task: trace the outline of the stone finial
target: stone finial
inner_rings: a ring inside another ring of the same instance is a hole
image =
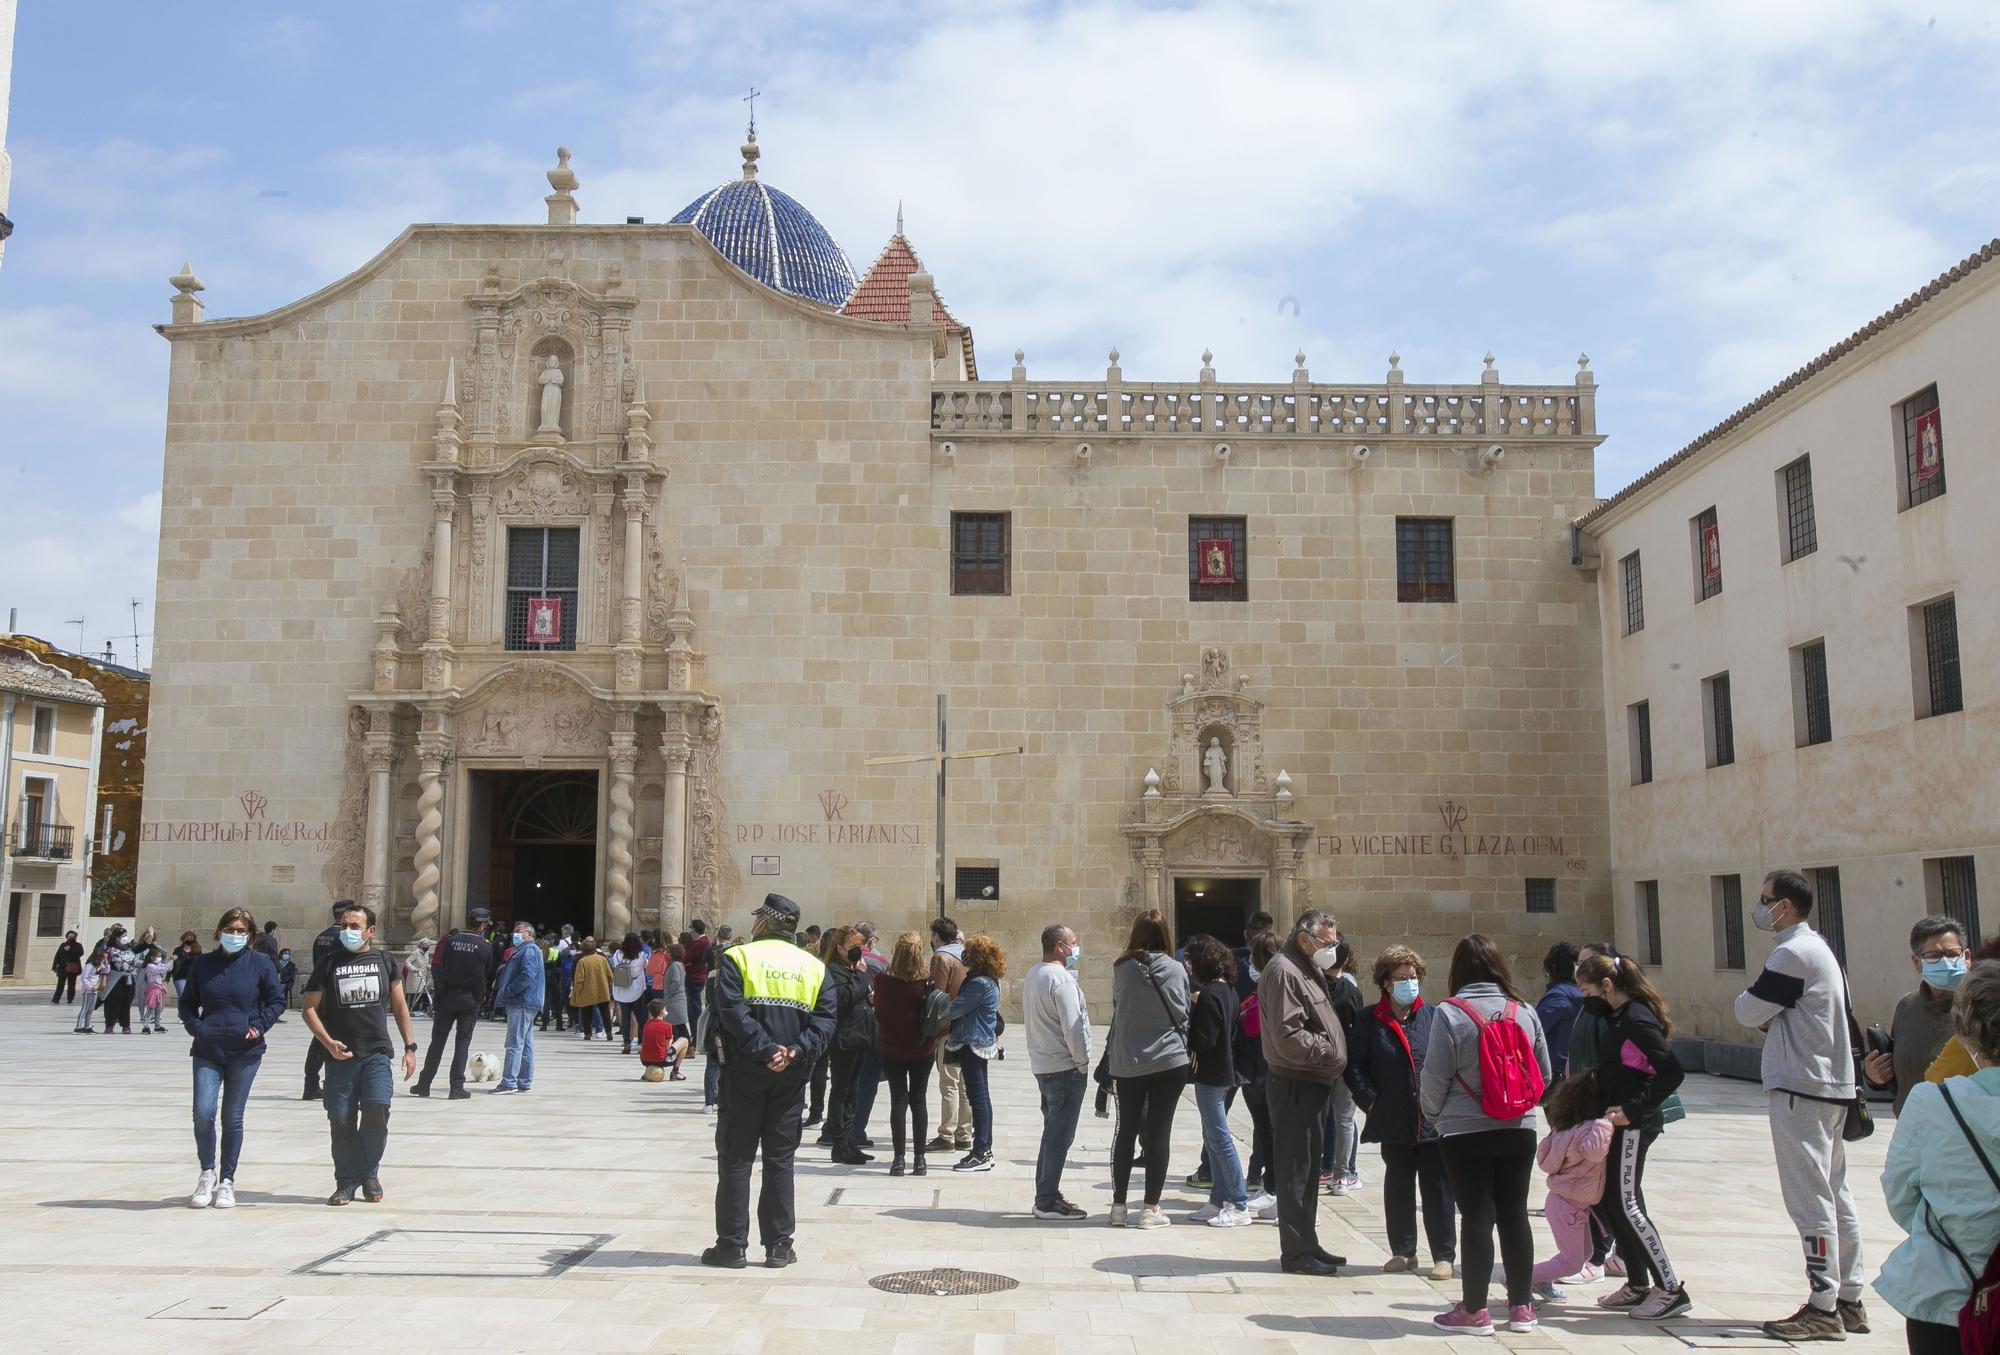
[[[909,275],[907,281],[910,309],[910,324],[917,326],[928,326],[935,323],[935,297],[934,276],[920,269]]]
[[[193,272],[189,263],[184,261],[182,269],[168,280],[177,292],[171,303],[171,318],[173,323],[196,323],[202,318],[204,307],[196,294],[205,290],[204,284]]]
[[[1295,384],[1306,384],[1309,380],[1309,372],[1305,365],[1305,355],[1301,349],[1295,353],[1295,366],[1293,374],[1293,380]]]
[[[448,366],[439,404],[435,411],[435,429],[433,438],[437,461],[458,461],[461,444],[461,415],[459,409],[455,354],[448,359]]]
[[[1489,350],[1483,357],[1484,370],[1481,375],[1482,384],[1497,384],[1501,378],[1495,367],[1495,355]]]
[[[1581,353],[1576,361],[1578,369],[1588,369],[1590,360],[1587,354]]]
[[[448,366],[440,405],[450,407],[455,410],[459,402],[455,355],[448,357]]]
[[[1577,360],[1578,372],[1575,381],[1577,386],[1594,386],[1594,374],[1589,367],[1589,359],[1587,354],[1580,354]]]
[[[1403,384],[1406,374],[1400,369],[1400,356],[1398,352],[1392,350],[1388,357],[1389,368],[1385,377],[1385,383],[1392,386]]]
[[[754,180],[757,176],[757,162],[761,153],[756,141],[753,127],[740,149],[743,159],[743,179]]]
[[[1281,768],[1275,779],[1275,799],[1281,802],[1290,802],[1294,797],[1291,787],[1292,781],[1287,770]]]
[[[626,409],[626,456],[628,460],[639,461],[650,460],[653,444],[650,434],[651,415],[639,384],[635,381],[632,394]]]
[[[896,214],[895,235],[900,238],[904,236],[904,212],[903,201],[899,199]]]
[[[1107,382],[1116,382],[1122,379],[1122,370],[1119,365],[1120,359],[1120,351],[1114,346],[1108,354]]]
[[[1204,382],[1214,382],[1216,375],[1213,365],[1213,357],[1212,350],[1205,348],[1201,356],[1202,364],[1199,379]]]
[[[570,166],[571,151],[567,146],[557,148],[557,165],[546,172],[546,178],[553,192],[545,199],[548,209],[548,225],[573,225],[576,219],[577,205],[572,193],[579,185],[579,179]]]
[[[1149,768],[1143,780],[1144,788],[1144,798],[1159,798],[1161,794],[1161,777],[1155,768]]]
[[[1011,373],[1011,379],[1015,381],[1025,381],[1027,376],[1024,360],[1024,350],[1017,348],[1013,354],[1014,362]]]

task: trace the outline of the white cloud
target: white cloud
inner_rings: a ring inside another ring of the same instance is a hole
[[[291,73],[300,73],[315,65],[320,51],[329,41],[325,26],[315,18],[295,14],[275,16],[249,29],[238,44],[239,53],[253,63],[270,65]]]

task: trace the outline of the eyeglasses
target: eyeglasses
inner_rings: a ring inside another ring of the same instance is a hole
[[[1962,949],[1950,950],[1934,949],[1918,952],[1916,958],[1925,962],[1937,962],[1942,960],[1963,958],[1966,952]]]
[[[1760,895],[1758,899],[1759,903],[1767,907],[1773,907],[1785,900],[1770,896]]]

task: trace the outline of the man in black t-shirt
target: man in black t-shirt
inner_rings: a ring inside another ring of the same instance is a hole
[[[402,1075],[406,1082],[414,1075],[416,1046],[398,967],[387,954],[372,947],[377,917],[366,905],[349,905],[337,937],[338,951],[316,965],[307,986],[303,1013],[306,1024],[326,1053],[323,1101],[329,1122],[336,1187],[327,1204],[348,1205],[358,1192],[372,1203],[384,1198],[378,1170],[386,1147],[395,1049],[387,1026],[392,1013],[403,1037]]]
[[[472,1094],[465,1087],[466,1070],[479,1012],[497,968],[493,946],[479,932],[490,920],[490,912],[481,906],[470,911],[470,927],[453,930],[432,951],[432,977],[434,998],[433,1027],[421,1072],[412,1090],[419,1096],[429,1097],[448,1034],[456,1033],[450,1077],[450,1098],[463,1100]]]
[[[334,902],[331,909],[331,923],[314,938],[312,949],[312,967],[314,971],[330,956],[340,951],[339,935],[341,930],[341,921],[347,909],[354,906],[352,900],[342,899]],[[302,1100],[319,1100],[321,1095],[321,1074],[325,1059],[324,1047],[316,1040],[309,1043],[304,1072],[305,1083]],[[275,966],[276,954],[271,957]]]

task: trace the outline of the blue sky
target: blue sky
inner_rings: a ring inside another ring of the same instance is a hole
[[[912,5],[823,0],[720,6],[629,0],[591,4],[20,3],[11,109],[14,235],[0,269],[0,502],[6,503],[5,598],[28,630],[84,647],[130,657],[128,597],[152,597],[166,371],[167,278],[187,258],[206,282],[209,316],[256,313],[316,290],[372,256],[409,221],[539,221],[555,145],[573,147],[584,220],[662,219],[737,170],[745,87],[757,84],[764,178],[806,202],[865,269],[905,203],[908,233],[995,374],[1019,346],[1037,375],[1093,375],[1115,345],[1129,381],[1192,378],[1207,346],[1223,380],[1286,381],[1297,348],[1319,380],[1377,380],[1394,348],[1413,382],[1474,380],[1489,348],[1508,381],[1569,380],[1586,351],[1601,384],[1599,490],[1607,494],[2000,231],[2000,7],[1984,0],[1690,0],[1686,3],[1148,3]]]

